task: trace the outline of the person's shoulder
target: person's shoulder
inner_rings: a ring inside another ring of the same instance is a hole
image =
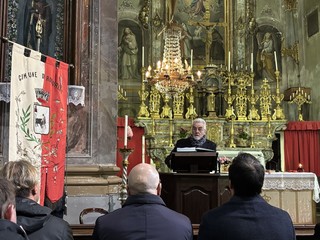
[[[209,147],[206,147],[210,149],[216,150],[216,143],[208,139],[206,139],[205,145]]]
[[[0,234],[1,238],[0,239],[11,239],[18,240],[27,239],[26,234],[22,228],[17,224],[8,220],[4,219],[0,219]]]
[[[176,146],[182,146],[186,145],[189,146],[191,142],[190,139],[191,138],[182,138],[178,140],[177,139]]]
[[[185,215],[181,213],[175,211],[165,206],[163,206],[164,210],[164,212],[167,211],[167,213],[170,217],[171,220],[174,221],[178,220],[183,222],[186,223],[191,223],[190,219]]]
[[[290,216],[288,212],[278,207],[272,205],[268,203],[267,204],[266,206],[268,206],[268,212],[272,213],[272,212],[283,216],[291,218],[290,217]]]
[[[36,234],[32,237],[39,237],[39,236],[48,234],[48,236],[55,237],[53,236],[59,237],[62,239],[69,240],[73,239],[72,235],[72,231],[70,226],[68,222],[63,219],[50,214],[46,223],[44,224],[42,229],[33,233]]]
[[[208,139],[206,139],[206,142],[211,144],[216,145],[214,142]]]
[[[120,218],[128,212],[126,211],[130,211],[130,207],[126,206],[126,207],[119,208],[114,210],[114,211],[109,212],[106,214],[100,216],[95,220],[99,222],[103,222],[105,221],[107,222],[114,221],[114,219]]]
[[[56,216],[50,214],[48,220],[49,223],[50,221],[50,225],[53,225],[57,227],[61,227],[63,226],[69,228],[70,228],[70,226],[68,222],[63,219]]]
[[[264,212],[267,216],[276,216],[280,221],[280,219],[285,220],[292,221],[290,216],[288,212],[278,207],[272,205],[264,201],[259,204],[260,206],[260,211]]]

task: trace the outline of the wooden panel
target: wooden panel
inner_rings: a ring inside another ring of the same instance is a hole
[[[219,175],[211,174],[186,174],[164,173],[160,173],[160,176],[163,188],[161,196],[165,202],[168,207],[174,210],[184,214],[190,218],[191,222],[196,224],[200,223],[202,214],[208,210],[218,206],[219,199],[218,180]]]
[[[232,194],[229,188],[229,179],[227,175],[223,176],[220,176],[218,180],[218,194],[219,192],[218,206],[219,206],[230,200]]]

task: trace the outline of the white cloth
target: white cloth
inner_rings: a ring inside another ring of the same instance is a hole
[[[308,172],[300,172],[298,173],[267,173],[265,174],[265,178],[263,186],[263,190],[287,190],[285,189],[292,190],[313,190],[313,199],[316,203],[320,202],[320,196],[319,198],[320,190],[319,185],[317,177],[314,173]]]

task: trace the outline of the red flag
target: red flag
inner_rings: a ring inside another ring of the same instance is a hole
[[[43,90],[49,93],[49,97],[47,102],[43,103],[43,106],[50,108],[50,129],[47,135],[42,135],[42,142],[44,143],[42,146],[42,176],[41,189],[46,192],[40,196],[47,196],[51,202],[55,202],[63,196],[65,163],[66,147],[67,119],[67,107],[68,85],[68,65],[62,62],[61,61],[58,65],[54,58],[47,57],[45,66],[45,70]],[[40,200],[43,202],[44,198]]]

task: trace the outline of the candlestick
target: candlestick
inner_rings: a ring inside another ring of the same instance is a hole
[[[119,150],[122,156],[122,182],[120,192],[119,200],[121,201],[121,205],[123,205],[126,200],[128,195],[127,188],[127,180],[128,174],[127,170],[129,163],[128,159],[130,154],[133,152],[133,149],[124,148],[120,148]]]
[[[142,163],[145,163],[145,137],[146,136],[142,135]]]
[[[142,67],[144,67],[144,46],[142,46]]]
[[[251,79],[252,91],[254,90],[253,80],[253,76]]]
[[[228,53],[228,70],[230,73],[231,61],[230,63],[231,59],[230,61],[231,55],[230,50]]]
[[[277,57],[276,52],[277,51],[274,51],[275,65],[276,71],[278,71]]]
[[[127,140],[128,126],[128,115],[125,115],[125,119],[124,134],[124,148],[127,148]]]
[[[250,68],[252,69],[250,69],[252,73],[253,71],[253,53],[251,53],[251,63]]]
[[[190,59],[191,57],[190,61],[190,65],[192,69],[193,65],[193,49],[191,49]]]

